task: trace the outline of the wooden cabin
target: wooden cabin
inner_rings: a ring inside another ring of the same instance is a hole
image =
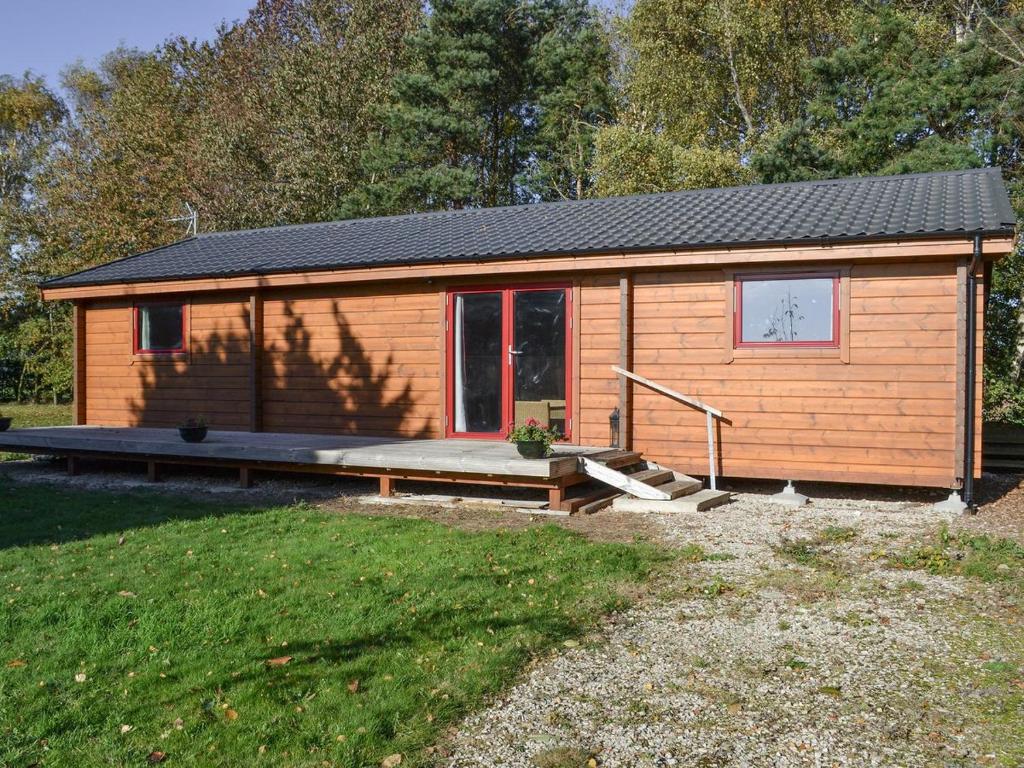
[[[569,444],[631,448],[671,468],[694,475],[960,487],[969,468],[968,441],[979,456],[983,310],[990,265],[1013,249],[1015,217],[997,168],[706,190],[207,233],[44,283],[44,298],[75,302],[75,419],[80,425],[166,427],[200,414],[219,430],[440,439],[501,440],[513,424],[531,417],[559,428]],[[666,389],[720,411],[709,467],[708,413],[664,394]]]

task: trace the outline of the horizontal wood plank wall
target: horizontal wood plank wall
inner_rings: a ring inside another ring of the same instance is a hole
[[[838,355],[750,357],[725,363],[726,301],[722,271],[637,273],[634,283],[634,371],[722,409],[731,421],[721,427],[719,466],[723,476],[889,483],[949,486],[959,474],[954,462],[956,363],[956,279],[954,262],[937,263],[853,265],[850,282],[850,364],[844,364]],[[618,401],[618,382],[608,367],[618,355],[618,294],[611,285],[596,280],[583,291],[583,400],[581,417],[584,441],[606,444],[607,416]],[[672,468],[701,476],[708,470],[704,415],[641,387],[634,388],[634,448]]]
[[[581,445],[608,446],[610,442],[609,416],[615,407],[619,405],[619,384],[609,366],[620,364],[620,311],[621,291],[619,274],[584,277],[581,282],[580,295],[580,353],[579,360],[580,394],[579,439]]]
[[[263,426],[266,431],[350,434],[434,438],[443,436],[441,393],[441,343],[438,288],[421,283],[416,285],[334,286],[272,290],[264,293]]]
[[[86,311],[86,418],[89,425],[173,427],[189,416],[204,416],[213,429],[246,430],[249,421],[248,398],[249,394],[248,295],[225,293],[198,296],[186,301],[189,341],[188,354],[174,359],[137,359],[132,353],[133,305],[130,300],[91,302]]]

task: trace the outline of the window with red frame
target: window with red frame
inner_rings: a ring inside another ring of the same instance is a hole
[[[735,318],[734,337],[736,347],[839,347],[839,276],[835,273],[806,273],[736,276]]]
[[[134,350],[136,354],[168,354],[185,352],[184,307],[181,303],[160,302],[135,305]]]

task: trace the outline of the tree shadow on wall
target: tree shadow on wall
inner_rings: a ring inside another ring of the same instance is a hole
[[[330,320],[315,326],[290,302],[285,302],[283,316],[266,316],[261,355],[261,423],[264,432],[313,433],[413,439],[426,439],[438,436],[429,416],[416,412],[418,405],[411,375],[399,381],[393,351],[369,350],[355,335],[337,300],[331,303]],[[212,430],[251,430],[250,340],[248,332],[202,331],[193,324],[186,359],[136,362],[139,394],[130,404],[133,426],[173,427],[191,416],[203,416]]]

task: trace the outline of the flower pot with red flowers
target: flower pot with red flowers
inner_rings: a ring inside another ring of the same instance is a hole
[[[552,451],[551,447],[552,443],[560,438],[560,434],[556,431],[530,417],[522,424],[513,428],[508,437],[508,441],[515,444],[520,455],[529,459],[540,459],[551,455]]]

